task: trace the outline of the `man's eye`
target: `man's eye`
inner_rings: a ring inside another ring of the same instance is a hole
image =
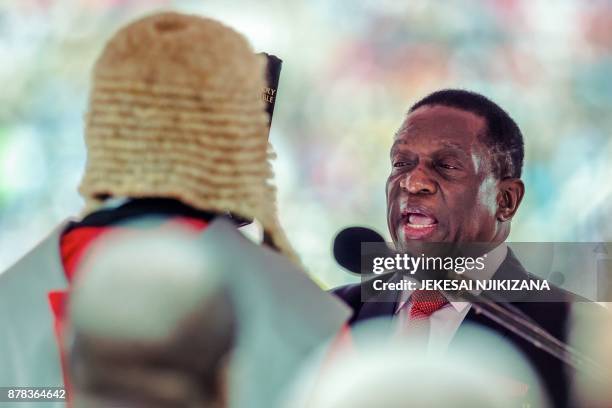
[[[408,162],[400,161],[393,163],[393,167],[397,168],[402,167],[403,167],[409,164]]]
[[[449,170],[458,169],[458,167],[454,165],[446,163],[439,163],[438,166],[439,167]]]

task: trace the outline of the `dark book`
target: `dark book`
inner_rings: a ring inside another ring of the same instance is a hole
[[[269,116],[269,125],[271,125],[277,94],[279,81],[282,65],[282,60],[276,56],[262,52],[260,55],[264,55],[267,59],[266,74],[266,85],[262,91],[262,97],[266,104],[266,110]]]

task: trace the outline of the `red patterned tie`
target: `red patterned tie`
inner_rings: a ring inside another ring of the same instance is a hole
[[[443,296],[441,292],[432,290],[416,290],[411,294],[410,301],[411,305],[409,314],[410,320],[420,320],[428,318],[433,313],[447,305],[448,303],[447,299]]]

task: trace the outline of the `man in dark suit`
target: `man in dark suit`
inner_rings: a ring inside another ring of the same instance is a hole
[[[391,172],[386,183],[388,228],[396,248],[402,252],[421,254],[429,243],[487,243],[489,249],[483,278],[533,280],[504,242],[510,233],[511,220],[519,208],[525,189],[521,176],[524,152],[522,134],[515,122],[503,109],[482,95],[462,90],[442,90],[429,95],[412,106],[394,139],[390,154]],[[411,327],[416,320],[428,323],[429,348],[433,344],[449,352],[462,341],[462,329],[468,321],[489,328],[511,342],[523,352],[537,372],[554,406],[569,406],[569,368],[560,360],[477,311],[470,302],[453,301],[443,292],[417,290],[409,291],[381,292],[375,302],[362,297],[362,285],[356,284],[338,288],[333,291],[353,309],[352,326],[372,318],[389,317],[396,328]],[[554,301],[536,303],[498,300],[498,304],[513,307],[524,317],[562,342],[566,342],[570,306],[569,295],[553,286],[547,295]],[[397,275],[390,275],[390,279],[398,279]]]

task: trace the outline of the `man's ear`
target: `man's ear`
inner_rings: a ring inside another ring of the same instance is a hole
[[[497,200],[498,205],[496,217],[498,221],[503,222],[510,221],[517,211],[524,195],[525,189],[523,181],[517,178],[510,178],[499,181],[499,190]]]

